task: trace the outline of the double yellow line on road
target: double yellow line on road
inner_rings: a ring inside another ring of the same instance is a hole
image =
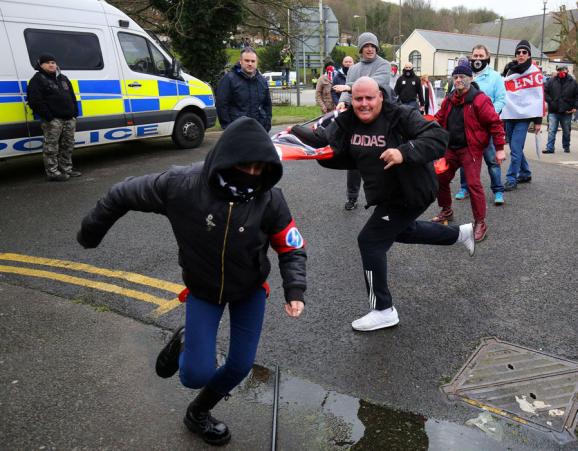
[[[178,298],[164,299],[139,291],[125,288],[110,283],[94,281],[89,279],[67,275],[61,273],[42,270],[16,266],[0,265],[0,273],[8,273],[54,280],[62,282],[91,288],[154,304],[158,307],[151,313],[152,317],[157,317],[177,307],[180,303]],[[177,294],[182,291],[183,286],[178,284],[134,273],[101,268],[86,264],[69,261],[30,256],[11,253],[0,253],[0,260],[45,266],[83,272],[96,275],[123,280],[136,284],[147,286]]]

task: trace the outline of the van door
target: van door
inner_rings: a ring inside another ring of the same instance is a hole
[[[130,103],[130,110],[135,127],[137,138],[157,135],[162,136],[171,135],[177,113],[174,107],[179,101],[177,80],[170,78],[171,64],[169,60],[148,37],[129,31],[117,30],[120,60],[125,85],[126,95]]]
[[[35,72],[34,64],[41,53],[52,53],[62,73],[70,79],[77,97],[79,113],[76,130],[76,147],[93,145],[133,138],[133,128],[127,125],[127,121],[120,77],[116,59],[110,50],[112,43],[106,28],[100,27],[49,25],[37,25],[11,24],[13,40],[22,46],[22,56],[17,60],[20,67],[28,72],[28,81]],[[42,135],[39,121],[33,121],[30,128],[31,136]]]
[[[26,122],[26,111],[24,93],[18,79],[14,57],[9,41],[1,10],[0,11],[0,60],[2,63],[0,65],[0,159],[18,153],[14,151],[14,145],[29,137]]]

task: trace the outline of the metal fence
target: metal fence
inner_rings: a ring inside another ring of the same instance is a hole
[[[292,103],[291,89],[275,88],[270,88],[271,101],[273,105],[284,106],[290,106]]]

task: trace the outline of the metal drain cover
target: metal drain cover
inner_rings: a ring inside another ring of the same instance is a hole
[[[486,338],[449,384],[441,386],[441,390],[452,400],[460,400],[508,419],[552,434],[560,443],[576,440],[575,429],[578,422],[578,363],[524,347],[507,343],[494,338]]]

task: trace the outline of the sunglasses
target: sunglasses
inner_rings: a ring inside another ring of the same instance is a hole
[[[524,55],[528,54],[528,51],[526,50],[518,50],[517,52],[516,50],[516,55],[520,55],[518,54]]]

